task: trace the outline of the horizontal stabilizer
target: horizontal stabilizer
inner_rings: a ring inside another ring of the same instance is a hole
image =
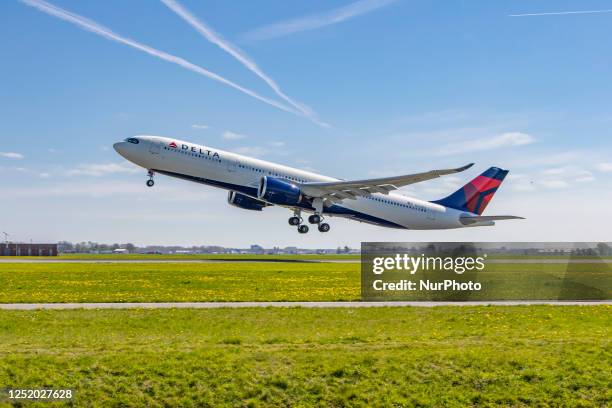
[[[487,222],[500,220],[521,219],[526,219],[523,217],[507,215],[499,215],[497,216],[464,216],[460,217],[460,222],[464,225],[469,225],[482,222]]]

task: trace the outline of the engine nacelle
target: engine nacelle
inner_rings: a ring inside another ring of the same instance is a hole
[[[279,205],[298,205],[302,200],[302,195],[299,187],[283,179],[282,179],[265,176],[261,178],[258,190],[258,198]]]
[[[269,206],[269,204],[240,193],[234,191],[230,191],[228,195],[228,204],[244,209],[248,210],[261,211],[264,207]]]

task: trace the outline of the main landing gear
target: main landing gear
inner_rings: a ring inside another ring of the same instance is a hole
[[[294,213],[294,216],[290,217],[288,221],[289,225],[296,226],[299,233],[303,234],[308,233],[309,229],[308,225],[304,224],[302,219],[300,215],[300,211],[296,210]],[[317,212],[314,214],[309,216],[307,221],[311,224],[317,224],[319,232],[328,232],[330,229],[330,225],[326,223],[322,222],[324,218]]]
[[[308,232],[310,228],[306,225],[302,223],[302,219],[300,215],[300,211],[296,210],[295,212],[294,210],[294,216],[290,217],[288,220],[289,225],[293,226],[297,226],[297,229],[299,233],[304,234]]]
[[[146,183],[147,186],[149,187],[153,187],[154,185],[155,184],[153,179],[154,173],[153,171],[149,170],[148,173],[149,178]]]
[[[321,221],[324,219],[319,214],[315,213],[315,214],[309,216],[308,220],[310,224],[318,224],[318,230],[321,232],[328,232],[330,229],[330,225]]]

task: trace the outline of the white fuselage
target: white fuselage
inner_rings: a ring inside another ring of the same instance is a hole
[[[258,199],[257,189],[262,176],[278,177],[294,181],[298,183],[339,181],[339,179],[310,172],[184,141],[155,136],[137,136],[138,143],[120,142],[114,145],[115,150],[129,161],[151,171],[239,192]],[[326,216],[339,216],[388,227],[412,229],[445,229],[466,227],[458,219],[466,213],[445,206],[393,193],[385,194],[376,193],[369,196],[346,199],[339,203],[325,208],[323,212]],[[304,207],[305,212],[311,210]]]

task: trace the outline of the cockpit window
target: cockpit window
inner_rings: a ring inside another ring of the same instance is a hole
[[[130,143],[137,144],[139,143],[139,140],[136,138],[127,138],[126,141]]]

